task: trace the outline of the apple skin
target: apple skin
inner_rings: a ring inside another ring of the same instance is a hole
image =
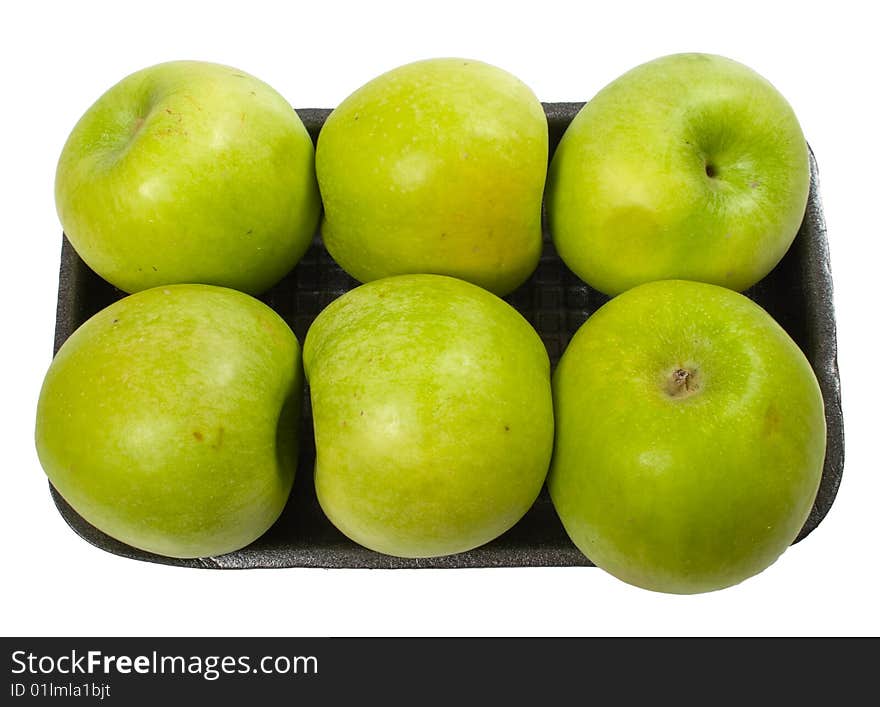
[[[61,347],[46,375],[37,407],[36,445],[40,461],[53,486],[82,517],[106,534],[135,547],[165,556],[187,558],[219,555],[241,548],[262,535],[280,515],[290,492],[297,460],[297,430],[303,383],[299,342],[281,318],[267,306],[240,292],[207,285],[176,285],[148,290],[122,299],[89,319]]]
[[[559,255],[573,272],[597,290],[614,295],[643,282],[667,279],[699,280],[743,291],[765,276],[786,253],[802,222],[809,190],[808,149],[795,114],[787,102],[771,84],[747,67],[723,57],[704,54],[680,54],[660,58],[629,71],[599,92],[575,117],[556,150],[548,178],[547,209],[551,233]]]
[[[553,375],[556,422],[555,450],[548,483],[552,501],[571,539],[595,564],[630,584],[657,591],[686,594],[710,591],[733,585],[766,569],[795,540],[813,505],[822,473],[826,439],[822,397],[814,373],[800,349],[765,311],[742,295],[714,285],[682,281],[662,281],[636,287],[605,304],[577,331]],[[676,369],[690,372],[684,388],[672,378]]]
[[[280,280],[302,258],[318,226],[320,201],[314,169],[314,148],[304,125],[285,99],[265,83],[236,69],[204,62],[181,61],[161,64],[138,71],[119,82],[96,101],[75,126],[64,147],[57,168],[55,187],[57,213],[69,240],[85,262],[102,277],[128,293],[172,283],[207,283],[259,294]]]
[[[548,127],[542,106],[530,89],[512,75],[493,66],[467,59],[432,59],[401,66],[367,83],[343,101],[329,116],[319,135],[316,154],[317,174],[325,211],[321,232],[327,249],[339,265],[360,282],[406,273],[442,273],[472,282],[503,296],[524,282],[537,266],[542,246],[541,211],[548,156]]]
[[[319,502],[332,523],[349,538],[377,552],[403,557],[429,557],[459,553],[487,543],[513,526],[533,504],[545,480],[552,450],[553,418],[548,354],[536,332],[512,307],[488,292],[464,281],[438,275],[406,275],[379,280],[354,289],[322,311],[305,338],[303,358],[310,389],[316,447],[315,483]]]

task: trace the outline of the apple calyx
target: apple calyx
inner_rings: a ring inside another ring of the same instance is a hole
[[[686,398],[698,392],[701,388],[700,380],[696,370],[683,367],[676,367],[669,375],[667,379],[666,391],[669,396],[673,398],[680,399]]]

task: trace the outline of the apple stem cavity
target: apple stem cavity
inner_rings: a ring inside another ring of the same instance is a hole
[[[711,163],[707,162],[705,165],[705,172],[708,178],[714,179],[717,175],[717,171],[715,166]]]

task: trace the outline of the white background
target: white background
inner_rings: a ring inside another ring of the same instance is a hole
[[[159,635],[564,634],[878,634],[878,537],[877,383],[878,130],[876,25],[861,10],[870,3],[672,2],[631,3],[531,2],[354,3],[174,2],[149,1],[136,3],[13,3],[4,8],[0,41],[4,79],[0,88],[0,164],[2,331],[0,553],[0,632],[7,634]],[[333,107],[364,81],[397,65],[419,58],[454,55],[487,60],[523,78],[542,100],[585,100],[626,69],[661,55],[689,49],[719,53],[744,62],[769,78],[792,103],[819,161],[836,290],[847,458],[840,494],[820,528],[761,575],[726,591],[691,597],[657,595],[622,584],[595,568],[377,571],[286,570],[231,572],[181,569],[126,560],[94,548],[75,536],[56,512],[33,447],[34,410],[41,380],[51,358],[61,230],[53,205],[54,166],[64,140],[78,117],[104,90],[131,71],[168,59],[193,58],[233,64],[269,82],[296,107]]]

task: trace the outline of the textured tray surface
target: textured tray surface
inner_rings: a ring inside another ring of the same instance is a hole
[[[301,452],[293,493],[281,517],[264,536],[240,551],[217,557],[181,560],[152,555],[116,541],[84,521],[52,488],[52,495],[65,521],[85,540],[109,552],[136,559],[182,566],[215,568],[300,567],[399,568],[424,567],[565,566],[592,564],[569,541],[544,490],[527,515],[512,529],[493,542],[464,554],[430,559],[402,559],[382,555],[360,547],[338,532],[323,514],[316,499],[313,482],[314,444],[307,395],[301,433]],[[803,350],[817,374],[825,401],[828,441],[823,478],[815,505],[798,539],[802,539],[818,525],[831,506],[839,486],[843,465],[843,435],[831,277],[825,228],[819,196],[816,164],[811,154],[811,189],[805,217],[794,244],[776,269],[747,293],[783,326]],[[587,286],[565,267],[555,252],[545,226],[543,256],[534,275],[506,299],[532,323],[542,337],[554,366],[573,333],[608,298]],[[317,234],[313,245],[295,269],[261,299],[281,313],[302,343],[308,328],[322,307],[358,284],[331,261]],[[55,342],[56,351],[75,329],[101,309],[125,295],[91,272],[64,238],[62,250]],[[549,126],[551,156],[562,134],[583,103],[544,104]],[[330,110],[308,109],[298,111],[314,141]]]

